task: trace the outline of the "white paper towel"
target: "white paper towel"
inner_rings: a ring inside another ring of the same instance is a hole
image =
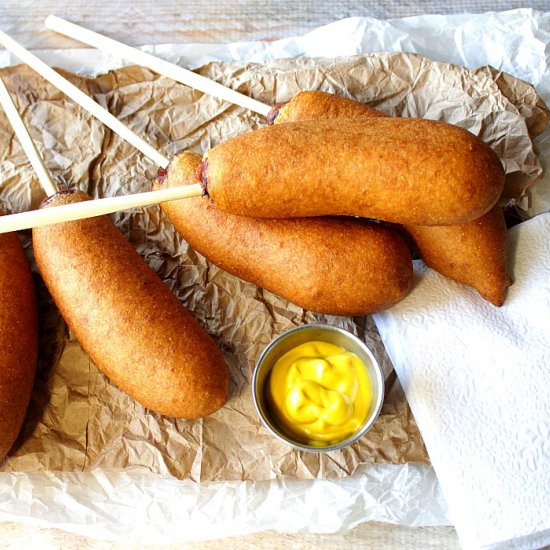
[[[509,230],[509,241],[513,283],[503,307],[497,308],[481,299],[474,290],[446,278],[429,269],[420,261],[415,262],[415,285],[408,297],[388,311],[374,317],[422,434],[461,542],[465,548],[538,548],[550,542],[550,213],[540,215]]]

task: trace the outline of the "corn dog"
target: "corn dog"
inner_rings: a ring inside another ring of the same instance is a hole
[[[442,226],[434,227],[409,225],[404,228],[410,236],[421,258],[431,267],[440,273],[452,279],[462,282],[475,288],[483,298],[497,306],[503,306],[506,288],[513,283],[507,272],[507,232],[504,218],[501,208],[497,205],[484,215],[476,220],[457,226]]]
[[[496,205],[490,211],[473,221],[461,225],[441,226],[418,226],[407,224],[402,226],[406,234],[421,257],[431,268],[452,279],[469,285],[476,289],[482,297],[499,307],[503,304],[506,289],[512,282],[507,273],[507,233],[502,210]],[[364,104],[334,95],[317,91],[300,92],[288,102],[275,106],[268,118],[275,124],[305,120],[345,117],[356,118],[377,117],[386,115]]]
[[[13,233],[0,234],[0,421],[0,461],[4,458],[13,445],[22,426],[32,391],[38,354],[38,332],[37,309],[34,285],[30,269],[17,235]]]
[[[213,413],[226,402],[228,391],[228,373],[222,354],[212,340],[158,277],[137,254],[107,217],[104,216],[33,229],[33,242],[37,264],[47,286],[68,325],[92,360],[116,385],[146,407],[158,413],[171,417],[196,418]],[[43,202],[43,207],[72,203],[90,199],[84,192],[59,192]]]
[[[363,103],[329,93],[318,91],[304,91],[297,94],[289,101],[276,104],[267,115],[268,125],[307,120],[317,120],[337,118],[363,118],[384,117],[388,115]]]
[[[496,203],[503,189],[504,173],[499,159],[487,145],[467,131],[445,123],[430,120],[377,117],[376,118],[303,121],[266,127],[237,136],[212,148],[205,156],[200,176],[206,191],[219,209],[235,214],[259,217],[303,217],[325,215],[355,215],[403,224],[446,225],[465,223],[481,216]]]
[[[258,285],[306,309],[336,315],[364,315],[390,307],[404,296],[410,288],[412,280],[412,264],[410,252],[399,234],[389,228],[363,220],[322,217],[307,219],[257,219],[232,215],[218,210],[203,196],[189,199],[162,203],[161,208],[179,232],[193,248],[224,270],[240,278]],[[200,155],[190,152],[183,152],[173,158],[168,171],[161,171],[154,187],[159,188],[194,183],[201,160]]]

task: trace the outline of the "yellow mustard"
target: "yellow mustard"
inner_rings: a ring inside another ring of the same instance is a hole
[[[282,430],[306,444],[318,446],[323,446],[338,443],[357,431],[366,419],[372,402],[372,387],[364,364],[355,354],[333,344],[319,341],[312,341],[295,347],[282,356],[275,364],[271,372],[267,388],[267,397],[271,412]]]

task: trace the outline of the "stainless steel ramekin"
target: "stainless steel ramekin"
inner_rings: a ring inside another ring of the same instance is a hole
[[[346,330],[328,325],[312,324],[298,327],[285,332],[273,340],[262,353],[257,363],[253,374],[252,385],[253,401],[258,414],[262,422],[275,437],[299,450],[313,452],[327,452],[343,448],[355,442],[367,432],[373,425],[382,407],[384,396],[384,379],[382,371],[376,359],[368,347],[358,338]],[[292,438],[277,426],[276,421],[270,412],[266,396],[266,389],[270,373],[272,368],[280,357],[293,348],[301,344],[313,341],[321,341],[340,346],[348,351],[356,354],[364,364],[371,382],[373,397],[370,409],[364,422],[360,429],[340,442],[324,446],[310,445]]]

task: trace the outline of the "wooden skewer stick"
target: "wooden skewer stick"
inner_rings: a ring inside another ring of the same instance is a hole
[[[121,196],[98,199],[58,206],[22,213],[0,216],[0,233],[4,233],[19,230],[98,216],[118,211],[174,200],[196,196],[202,193],[200,184],[191,185],[133,194],[128,196]]]
[[[80,105],[149,158],[159,166],[165,168],[170,164],[168,159],[124,125],[114,116],[49,66],[6,34],[0,30],[0,44],[9,50],[43,77]]]
[[[113,53],[132,62],[149,68],[153,71],[208,94],[253,111],[267,117],[271,109],[271,106],[256,100],[191,71],[142,51],[70,22],[51,14],[45,21],[45,25],[50,29],[96,48]]]
[[[45,209],[15,214],[0,216],[0,233],[4,233],[14,231],[97,216],[123,210],[174,200],[186,198],[202,194],[202,186],[197,184],[135,194],[128,196],[120,196],[93,200],[53,207]],[[8,118],[32,165],[36,172],[40,182],[49,197],[57,192],[57,188],[30,136],[1,78],[0,79],[0,103],[6,112]]]
[[[44,191],[50,196],[57,192],[57,188],[36,147],[22,119],[19,114],[5,85],[0,76],[0,102],[13,129],[36,174]]]

